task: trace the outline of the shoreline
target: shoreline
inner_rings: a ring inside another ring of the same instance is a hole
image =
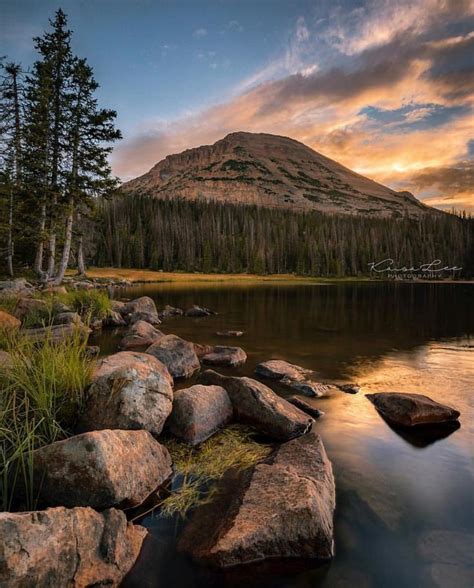
[[[353,277],[335,278],[300,276],[292,274],[275,274],[263,275],[242,273],[238,274],[206,273],[180,272],[168,272],[142,269],[120,268],[108,268],[91,268],[87,270],[87,278],[94,279],[124,279],[136,284],[193,282],[200,283],[223,283],[227,282],[244,283],[303,284],[359,283],[357,282],[383,283],[461,284],[474,284],[474,280],[455,280],[451,279],[429,280],[393,280],[375,279],[368,277]],[[67,276],[74,276],[74,272],[68,272]]]

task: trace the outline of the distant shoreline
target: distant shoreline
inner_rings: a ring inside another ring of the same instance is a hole
[[[292,274],[278,274],[262,275],[242,273],[236,274],[180,272],[167,272],[141,269],[119,268],[89,268],[86,277],[95,278],[124,279],[134,283],[198,282],[203,283],[230,282],[247,283],[298,284],[315,284],[371,282],[385,282],[438,284],[474,284],[474,280],[455,280],[451,279],[429,280],[383,280],[379,278],[375,279],[368,277],[355,277],[331,278],[300,276]],[[75,275],[71,270],[67,275]]]

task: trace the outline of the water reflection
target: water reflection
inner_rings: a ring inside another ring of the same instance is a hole
[[[420,539],[433,529],[474,534],[473,474],[474,420],[472,416],[474,369],[472,286],[464,285],[386,284],[345,284],[317,286],[226,286],[197,288],[190,284],[169,285],[163,284],[131,290],[125,296],[152,295],[160,306],[167,304],[186,308],[195,303],[217,309],[219,316],[202,319],[175,318],[164,323],[162,330],[201,343],[223,343],[214,333],[229,329],[246,331],[237,342],[248,352],[248,364],[228,373],[251,375],[257,363],[270,358],[283,358],[317,371],[323,379],[356,381],[363,387],[359,394],[351,395],[338,392],[327,398],[308,400],[327,414],[315,423],[334,466],[337,490],[336,529],[336,557],[329,566],[291,569],[285,565],[276,571],[235,570],[222,574],[198,567],[175,553],[177,522],[149,516],[145,521],[153,536],[127,586],[231,587],[245,583],[247,588],[360,587],[460,588],[459,578],[466,578],[466,565],[451,561],[452,579],[420,558],[417,549]],[[434,442],[423,433],[396,430],[389,426],[365,397],[365,392],[392,391],[421,393],[461,411],[461,427]],[[105,351],[115,351],[120,333],[100,337],[99,343]]]

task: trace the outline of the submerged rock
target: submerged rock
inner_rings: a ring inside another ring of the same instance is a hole
[[[313,371],[291,363],[281,360],[270,360],[256,365],[255,371],[256,375],[266,378],[279,381],[279,383],[301,394],[312,397],[320,397],[326,395],[330,388],[324,383],[314,381],[311,377]]]
[[[154,357],[146,353],[128,352],[120,352],[102,360],[95,372],[93,381],[88,391],[85,407],[80,423],[80,430],[123,429],[144,429],[156,436],[160,434],[167,418],[171,412],[173,399],[172,379],[166,367]]]
[[[171,433],[178,438],[191,445],[196,445],[203,442],[231,421],[233,412],[232,405],[226,390],[220,386],[213,386],[196,385],[189,388],[176,391],[174,395],[173,409],[167,424]]]
[[[211,352],[206,354],[202,357],[202,362],[209,365],[217,366],[236,367],[244,364],[247,360],[247,356],[244,350],[240,347],[220,346],[215,346]]]
[[[424,424],[437,424],[455,421],[459,418],[460,414],[456,409],[439,403],[424,395],[417,394],[397,393],[375,393],[365,395],[371,401],[382,416],[392,423],[399,426],[412,426]]]
[[[178,548],[200,562],[221,568],[255,562],[271,558],[308,558],[326,561],[334,556],[333,525],[333,516],[335,505],[335,489],[332,468],[319,435],[312,432],[281,445],[267,461],[243,472],[230,471],[224,477],[215,501],[198,507],[180,538]]]
[[[185,313],[182,309],[178,308],[168,305],[166,305],[163,310],[162,309],[159,313],[158,312],[160,319],[173,317],[174,316],[181,316]]]
[[[303,399],[297,396],[292,396],[287,398],[287,401],[295,406],[307,414],[314,418],[318,418],[324,415],[324,412],[314,407]]]
[[[285,376],[279,382],[283,385],[299,393],[309,397],[321,397],[326,395],[330,391],[330,387],[328,385],[308,379],[302,379]]]
[[[150,297],[143,296],[127,303],[121,313],[121,314],[125,316],[130,324],[132,324],[140,320],[145,321],[151,324],[156,325],[161,324],[155,303]]]
[[[134,323],[133,323],[119,343],[119,347],[125,350],[140,347],[150,346],[164,336],[162,332],[146,321],[140,320]]]
[[[314,420],[279,396],[262,383],[247,377],[226,377],[212,370],[207,370],[199,376],[199,382],[206,385],[215,385],[222,386],[228,393],[232,403],[236,419],[243,423],[252,424],[258,431],[275,439],[285,441],[299,436],[307,432]]]
[[[243,331],[233,330],[229,330],[227,331],[220,331],[216,332],[216,335],[222,337],[241,337],[244,333]]]
[[[9,331],[18,329],[21,325],[21,321],[7,312],[0,309],[0,330],[4,331]]]
[[[148,431],[100,430],[81,434],[43,447],[35,451],[33,456],[35,485],[39,492],[41,502],[49,506],[89,506],[100,509],[115,506],[127,508],[139,505],[164,482],[171,476],[171,459],[166,448],[158,443]]]
[[[78,588],[89,586],[118,586],[136,561],[147,533],[146,528],[128,523],[123,512],[113,509],[99,513],[90,508],[78,508],[68,509],[60,507],[40,511],[20,513],[0,512],[0,586],[29,588],[50,587]]]
[[[173,378],[187,378],[193,375],[196,371],[200,369],[200,363],[194,347],[193,343],[186,341],[175,335],[166,335],[150,346],[145,352],[155,357],[163,363],[168,369]]]
[[[213,315],[217,315],[217,312],[207,308],[198,306],[197,305],[193,305],[190,309],[186,310],[185,315],[185,316],[190,317],[204,317]]]

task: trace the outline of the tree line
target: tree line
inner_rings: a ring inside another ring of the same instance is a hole
[[[441,259],[444,265],[463,267],[462,277],[474,276],[474,220],[449,214],[429,214],[417,219],[389,219],[325,214],[313,211],[305,213],[243,205],[235,205],[209,201],[201,202],[173,199],[163,200],[140,194],[124,194],[100,203],[96,231],[90,245],[90,258],[94,265],[104,266],[145,268],[168,271],[180,270],[206,272],[295,273],[303,275],[335,277],[369,275],[369,263],[391,258],[407,267]]]
[[[122,136],[113,124],[117,114],[113,110],[100,108],[95,95],[98,85],[91,67],[85,59],[74,55],[71,46],[71,32],[68,28],[66,15],[59,9],[50,23],[50,30],[33,40],[38,57],[30,70],[25,72],[20,65],[3,59],[1,65],[0,104],[0,226],[1,250],[6,272],[13,277],[16,268],[31,267],[41,279],[61,282],[73,251],[80,272],[84,272],[83,234],[84,218],[90,216],[90,212],[98,198],[110,194],[117,188],[118,182],[112,177],[108,159],[112,143]]]

